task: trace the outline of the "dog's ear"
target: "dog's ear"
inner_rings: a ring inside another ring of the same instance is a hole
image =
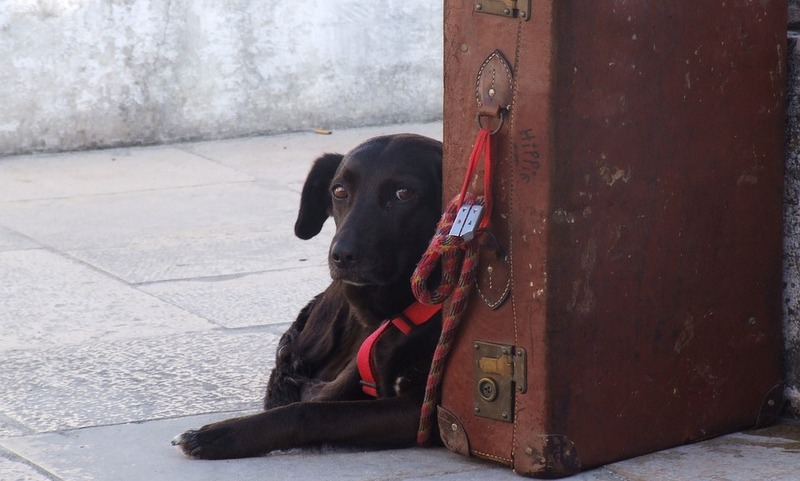
[[[332,204],[330,190],[330,184],[343,158],[342,154],[332,154],[328,153],[317,159],[309,172],[302,191],[299,211],[295,226],[295,235],[302,239],[310,239],[319,233],[324,223],[331,214]]]

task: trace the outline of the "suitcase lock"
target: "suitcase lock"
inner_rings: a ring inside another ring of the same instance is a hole
[[[507,422],[513,422],[515,392],[523,393],[527,390],[526,377],[526,353],[524,349],[512,346],[475,341],[473,358],[474,364],[474,412],[476,416]]]

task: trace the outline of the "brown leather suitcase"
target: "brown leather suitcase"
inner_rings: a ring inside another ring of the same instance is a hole
[[[445,198],[450,199],[460,190],[479,123],[494,130],[493,211],[488,235],[483,236],[476,284],[445,371],[438,420],[443,442],[453,451],[505,463],[522,475],[554,478],[613,461],[774,421],[781,410],[781,202],[787,1],[669,2],[545,0],[445,0]]]

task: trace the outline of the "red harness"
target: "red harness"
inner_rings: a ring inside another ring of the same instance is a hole
[[[375,378],[374,350],[377,342],[390,326],[394,326],[404,334],[407,335],[412,332],[414,328],[423,324],[432,318],[435,314],[441,310],[441,304],[428,305],[418,302],[414,302],[401,313],[392,319],[385,322],[364,341],[357,354],[357,364],[361,379],[362,388],[365,393],[374,397],[379,397],[377,382]]]

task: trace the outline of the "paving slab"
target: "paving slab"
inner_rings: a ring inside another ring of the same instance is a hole
[[[332,226],[328,224],[320,235],[306,242],[294,237],[293,230],[300,196],[286,190],[271,190],[252,184],[229,184],[89,197],[0,204],[0,223],[52,248],[69,254],[131,283],[248,273],[305,266],[304,262],[325,263]]]
[[[0,202],[93,195],[222,183],[251,181],[253,177],[189,152],[169,146],[130,149],[117,149],[53,155],[23,156],[0,159]]]
[[[0,473],[2,481],[52,481],[58,479],[48,475],[38,468],[27,463],[20,458],[0,450]]]
[[[38,350],[7,351],[0,358],[0,414],[36,433],[146,420],[191,414],[260,408],[270,368],[273,364],[276,346],[285,326],[272,326],[271,328],[196,332],[172,336],[89,343]]]
[[[683,446],[632,459],[611,465],[608,469],[629,479],[644,480],[673,481],[701,480],[740,481],[768,480],[773,481],[795,481],[800,478],[800,427],[783,425],[779,425],[772,428],[746,433],[738,433],[717,438],[701,443]]]
[[[0,203],[0,224],[29,237],[63,251],[105,247],[125,246],[138,241],[182,234],[190,241],[208,234],[233,234],[278,229],[282,235],[290,234],[299,204],[299,195],[281,190],[267,189],[251,183],[238,184],[224,184],[138,192],[77,197],[62,199],[45,199],[33,201]]]
[[[63,479],[78,480],[115,480],[168,479],[172,481],[236,479],[244,481],[269,479],[324,480],[459,480],[470,481],[522,479],[505,467],[453,454],[443,448],[370,451],[335,448],[297,449],[256,458],[220,461],[201,461],[187,458],[168,444],[171,437],[189,427],[194,427],[250,411],[243,411],[100,427],[67,432],[11,438],[0,441],[9,450]],[[632,459],[582,473],[568,479],[579,481],[687,481],[691,480],[748,481],[793,481],[797,479],[797,441],[756,433],[732,435]],[[763,451],[763,456],[751,455],[753,446]]]
[[[0,252],[13,250],[17,250],[35,248],[40,246],[31,240],[19,233],[11,230],[0,225]]]
[[[89,266],[44,249],[0,252],[0,351],[37,348],[136,337],[145,332],[152,336],[208,329],[216,327],[203,319],[100,273]]]
[[[20,424],[16,421],[10,418],[4,414],[0,413],[0,438],[5,437],[19,436],[34,433],[34,431],[27,427]]]
[[[207,415],[142,423],[100,427],[84,430],[7,439],[0,442],[10,450],[64,479],[75,480],[115,481],[165,479],[173,481],[190,480],[219,480],[260,481],[272,479],[344,481],[363,480],[440,480],[483,481],[487,479],[515,481],[521,479],[506,468],[453,454],[443,448],[372,451],[327,448],[321,449],[297,449],[256,458],[220,461],[191,460],[169,444],[172,437],[186,429],[222,419],[222,415]],[[614,479],[609,472],[587,472],[575,479],[582,481],[604,481]]]
[[[228,276],[161,282],[137,286],[143,291],[201,317],[217,325],[229,328],[237,328],[286,323],[294,320],[302,307],[306,305],[313,297],[324,290],[330,283],[328,264],[317,262],[317,265],[301,268]]]
[[[414,133],[442,140],[442,122],[433,123],[407,124],[332,131],[330,135],[310,134],[306,132],[280,135],[187,144],[180,146],[188,151],[252,176],[266,184],[288,188],[300,193],[305,176],[315,159],[327,152],[344,154],[364,141],[374,136],[398,133]]]

